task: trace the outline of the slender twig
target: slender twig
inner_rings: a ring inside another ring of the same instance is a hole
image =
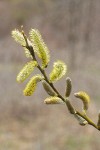
[[[99,130],[97,125],[86,115],[84,115],[78,111],[76,111],[76,115],[77,114],[83,118],[88,122],[88,124],[92,125],[94,127]]]

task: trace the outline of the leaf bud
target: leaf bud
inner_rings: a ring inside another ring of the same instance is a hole
[[[48,83],[44,80],[42,80],[42,84],[46,92],[51,96],[57,96],[57,95]]]
[[[65,96],[68,97],[69,97],[72,89],[72,85],[71,80],[68,76],[66,79],[66,87]]]

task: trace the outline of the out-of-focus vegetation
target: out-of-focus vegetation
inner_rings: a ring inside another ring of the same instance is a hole
[[[22,95],[22,89],[24,85],[19,86],[16,82],[16,76],[24,63],[26,61],[24,55],[23,49],[12,40],[11,35],[11,31],[15,28],[19,28],[22,24],[27,32],[31,28],[38,28],[42,34],[48,46],[51,51],[51,57],[52,61],[60,58],[64,60],[68,66],[69,74],[71,77],[74,86],[73,91],[75,92],[80,89],[88,92],[91,97],[90,109],[88,113],[91,114],[93,120],[96,122],[97,120],[96,116],[100,107],[100,91],[99,93],[100,86],[100,50],[99,52],[100,46],[100,21],[99,17],[100,7],[100,0],[92,0],[46,0],[2,0],[0,2],[0,99],[0,149],[5,150],[10,150],[14,149],[21,150],[46,150],[63,150],[67,149],[72,150],[78,149],[91,150],[99,150],[100,148],[99,136],[100,133],[91,127],[86,126],[85,128],[78,126],[76,121],[75,121],[69,116],[68,112],[64,106],[45,106],[41,100],[45,98],[46,94],[40,86],[33,97],[27,98]],[[56,84],[56,86],[61,93],[63,93],[64,81],[63,79],[60,83]],[[82,104],[75,102],[76,107]],[[72,102],[74,103],[73,95],[72,97]],[[49,68],[51,68],[51,63]],[[59,115],[59,120],[58,117],[58,113]]]

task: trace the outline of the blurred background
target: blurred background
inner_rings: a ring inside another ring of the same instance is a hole
[[[71,76],[73,87],[71,98],[71,100],[75,107],[81,111],[82,106],[81,102],[74,98],[73,93],[81,90],[85,91],[90,95],[91,99],[90,108],[88,111],[88,115],[92,118],[94,122],[97,122],[98,116],[98,112],[100,108],[100,16],[100,0],[29,0],[0,0],[0,149],[3,150],[67,150],[100,150],[100,141],[99,139],[100,133],[91,126],[87,126],[83,127],[79,126],[76,120],[70,115],[68,111],[64,105],[56,106],[46,106],[43,101],[47,96],[46,92],[43,89],[41,84],[38,86],[36,91],[33,96],[29,97],[23,96],[23,90],[25,86],[29,79],[23,84],[18,84],[16,81],[16,77],[23,65],[28,61],[24,54],[24,50],[12,39],[11,35],[11,31],[16,28],[20,29],[22,24],[27,34],[31,28],[37,28],[41,33],[44,39],[50,50],[51,54],[51,61],[49,66],[47,70],[46,69],[48,75],[52,69],[53,61],[59,59],[63,60],[67,64],[68,68],[68,72],[67,76]],[[65,86],[65,77],[58,82],[54,85],[64,96]],[[38,72],[36,69],[33,74]]]

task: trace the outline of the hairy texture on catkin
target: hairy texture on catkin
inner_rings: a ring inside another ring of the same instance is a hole
[[[37,83],[43,79],[43,76],[39,75],[36,75],[32,77],[26,86],[26,87],[23,92],[25,96],[31,96],[34,92],[36,88]]]
[[[17,77],[17,82],[19,82],[20,83],[25,81],[25,79],[27,79],[31,73],[32,73],[34,69],[37,65],[37,62],[35,61],[31,61],[27,63],[20,72]]]
[[[21,32],[17,29],[16,29],[11,32],[13,33],[11,33],[13,38],[14,38],[16,42],[22,46],[23,46],[24,50],[25,50],[25,54],[27,58],[32,58],[32,56],[29,51],[26,47],[26,42],[24,37],[22,33],[23,32]],[[28,44],[31,45],[32,45],[30,41],[27,39]]]
[[[21,32],[17,29],[16,29],[12,31],[12,37],[14,38],[16,42],[23,46],[26,46],[26,42],[23,36],[22,32]]]
[[[68,97],[69,97],[72,89],[72,85],[71,80],[68,76],[66,79],[66,87],[65,96]]]
[[[63,104],[64,103],[59,97],[53,96],[51,97],[49,97],[44,100],[44,103],[47,104]]]
[[[57,96],[57,95],[47,82],[44,80],[42,80],[42,84],[46,92],[51,96]]]
[[[64,62],[60,61],[59,59],[57,62],[54,62],[53,69],[51,73],[50,74],[50,82],[59,80],[61,78],[65,75],[67,68],[67,67]]]
[[[86,93],[82,91],[79,92],[74,94],[75,96],[76,97],[82,100],[83,104],[83,110],[86,111],[87,110],[89,106],[90,98],[87,93]]]
[[[50,56],[49,51],[45,43],[44,42],[40,33],[37,29],[31,29],[29,33],[30,37],[33,47],[34,50],[37,54],[40,59],[41,57],[42,62],[42,66],[43,68],[47,67],[48,64],[50,60]]]

